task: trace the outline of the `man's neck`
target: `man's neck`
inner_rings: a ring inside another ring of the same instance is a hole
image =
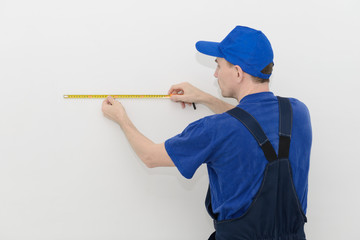
[[[246,88],[240,90],[238,95],[237,98],[238,102],[240,102],[242,98],[243,98],[248,95],[263,92],[269,92],[269,84],[267,83],[264,83],[260,84],[253,84],[249,86]]]

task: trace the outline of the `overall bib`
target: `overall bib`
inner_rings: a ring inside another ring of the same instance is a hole
[[[260,188],[253,200],[249,208],[241,217],[229,220],[217,221],[217,215],[213,213],[211,204],[210,185],[207,194],[205,204],[208,212],[214,220],[214,226],[216,231],[210,236],[209,240],[292,240],[305,240],[304,225],[307,220],[299,202],[292,179],[292,172],[289,160],[289,153],[292,124],[292,110],[290,101],[287,98],[277,97],[279,104],[279,149],[277,155],[272,145],[259,124],[254,117],[242,109],[237,107],[227,112],[229,114],[239,120],[252,134],[263,151],[268,162],[265,169],[262,183]]]

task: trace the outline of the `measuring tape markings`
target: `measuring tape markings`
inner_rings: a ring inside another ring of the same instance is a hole
[[[64,95],[64,98],[106,98],[109,96],[113,97],[114,98],[170,98],[170,95]]]
[[[68,98],[66,99],[73,98],[77,99],[81,98],[85,98],[89,99],[96,98],[106,98],[109,96],[110,96],[116,99],[117,98],[170,98],[171,95],[64,95],[64,98]],[[192,103],[194,110],[196,110],[196,106],[195,103]]]

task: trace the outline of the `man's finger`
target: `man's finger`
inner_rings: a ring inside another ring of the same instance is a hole
[[[114,99],[110,96],[108,96],[107,99],[111,105],[113,105],[115,100],[116,99]]]
[[[105,99],[102,104],[102,110],[105,114],[105,109],[107,108],[108,104],[108,103],[107,99]]]
[[[175,91],[177,92],[182,91],[183,93],[183,90],[186,84],[185,82],[177,84],[171,86],[168,92],[170,94],[174,92]]]
[[[173,94],[172,94],[170,98],[171,100],[176,102],[183,101],[183,95]]]
[[[177,85],[172,85],[169,90],[168,93],[169,94],[171,94],[180,88],[180,85],[179,87],[180,84],[175,84]]]

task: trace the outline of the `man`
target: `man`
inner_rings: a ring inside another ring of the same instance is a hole
[[[188,83],[181,83],[170,88],[171,99],[182,104],[201,103],[210,108],[215,114],[191,123],[182,133],[160,144],[155,144],[140,133],[129,119],[122,105],[109,96],[103,103],[102,109],[105,115],[119,124],[139,158],[149,167],[176,166],[184,177],[191,178],[201,164],[207,163],[209,178],[209,188],[206,200],[206,207],[214,222],[216,230],[209,239],[225,240],[242,239],[305,239],[304,227],[307,204],[307,184],[312,136],[310,118],[307,107],[297,99],[277,98],[269,89],[269,81],[273,66],[273,52],[269,41],[261,31],[237,25],[221,43],[201,41],[197,42],[196,47],[199,52],[216,57],[217,67],[214,75],[218,80],[222,96],[234,98],[239,101],[239,105],[235,107],[200,90]]]

